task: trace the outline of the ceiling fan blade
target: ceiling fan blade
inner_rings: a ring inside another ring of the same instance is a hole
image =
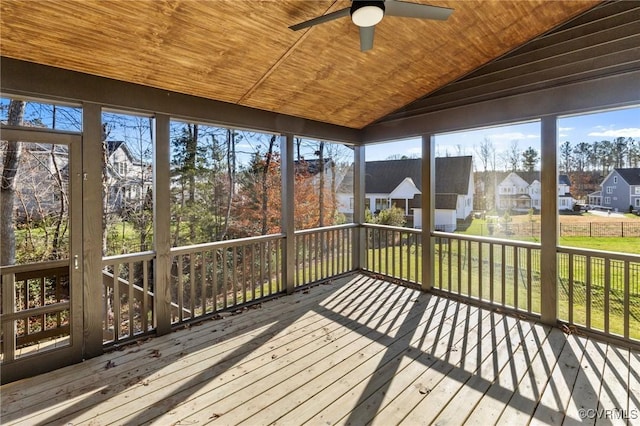
[[[388,0],[384,2],[385,10],[385,14],[391,16],[405,17],[436,20],[447,20],[453,11],[453,9],[419,4],[393,0]]]
[[[340,10],[305,21],[289,27],[290,29],[295,31],[316,25],[334,20],[345,16],[349,16],[350,12],[350,8],[345,8]]]
[[[359,27],[360,41],[360,46],[362,52],[369,50],[373,48],[374,34],[375,30],[375,26],[368,27]]]

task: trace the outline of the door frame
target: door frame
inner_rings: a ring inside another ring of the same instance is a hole
[[[69,171],[68,186],[69,208],[69,276],[70,344],[15,359],[15,327],[13,321],[8,324],[3,324],[5,339],[10,336],[13,342],[5,342],[5,358],[2,363],[1,374],[2,384],[54,370],[70,364],[81,362],[83,358],[83,311],[84,307],[83,286],[83,210],[82,133],[59,131],[50,129],[1,126],[2,140],[13,140],[22,142],[64,145],[68,147],[68,161]],[[15,285],[12,274],[3,275],[3,294],[15,294]],[[14,308],[14,295],[10,298],[3,298],[3,313],[12,313]]]

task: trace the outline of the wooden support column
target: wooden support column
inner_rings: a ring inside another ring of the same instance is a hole
[[[557,156],[557,116],[546,116],[541,119],[541,254],[540,264],[545,266],[541,268],[541,322],[551,325],[555,325],[557,321],[557,255],[558,233],[558,179]]]
[[[431,232],[434,228],[435,190],[435,135],[424,135],[422,138],[422,174],[421,178],[422,182],[422,231],[421,235],[422,255],[422,276],[421,287],[425,292],[431,289],[435,275],[434,270],[435,253],[433,240],[431,237]]]
[[[83,244],[82,248],[83,256],[83,294],[84,302],[83,317],[84,357],[89,358],[103,354],[103,338],[102,334],[104,311],[104,288],[102,284],[102,233],[103,229],[102,180],[103,161],[102,146],[102,127],[101,106],[93,103],[83,103],[82,165],[83,172],[82,193],[83,191],[82,204]]]
[[[294,160],[294,137],[291,133],[281,137],[280,145],[281,149],[281,174],[282,196],[281,225],[282,231],[285,235],[285,243],[283,257],[283,280],[287,294],[293,293],[295,285],[295,252],[296,248],[295,241],[295,223],[294,219],[295,211],[294,184],[295,179]]]
[[[354,160],[353,193],[354,199],[353,222],[359,226],[355,231],[355,236],[352,248],[353,270],[360,270],[366,266],[365,240],[366,236],[366,231],[362,226],[365,222],[365,146],[356,146],[354,149]]]
[[[156,255],[154,279],[155,325],[158,336],[171,332],[171,293],[170,289],[171,283],[170,275],[171,269],[171,259],[170,250],[171,246],[170,229],[170,118],[166,115],[155,115],[155,130],[153,176],[153,207],[154,217],[153,221],[154,233],[154,243]]]

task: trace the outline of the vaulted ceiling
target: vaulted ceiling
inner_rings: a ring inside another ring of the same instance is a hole
[[[298,32],[289,30],[290,25],[350,6],[350,1],[341,0],[213,1],[176,0],[123,0],[45,1],[4,0],[0,4],[1,37],[0,51],[3,56],[288,115],[359,129],[410,106],[424,109],[419,100],[451,83],[590,9],[600,2],[595,0],[550,1],[546,0],[410,0],[414,2],[453,8],[454,12],[447,21],[426,21],[386,16],[376,28],[374,49],[360,53],[357,29],[347,17]]]

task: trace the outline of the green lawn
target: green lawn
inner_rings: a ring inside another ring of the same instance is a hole
[[[482,261],[480,262],[478,243],[472,243],[471,249],[464,243],[458,246],[457,240],[452,240],[450,245],[442,244],[442,254],[436,244],[434,283],[435,287],[454,293],[483,299],[534,313],[540,313],[541,297],[539,251],[533,248],[530,252],[523,248],[518,249],[518,262],[515,268],[513,248],[506,247],[503,260],[501,245],[494,246],[492,263],[490,263],[489,244],[482,244]],[[588,293],[586,285],[586,263],[584,257],[574,256],[573,272],[572,311],[569,305],[570,291],[567,257],[562,257],[559,264],[558,282],[559,286],[559,316],[561,320],[602,330],[605,326],[604,262],[597,258],[591,258],[591,283]],[[420,247],[388,247],[368,251],[368,265],[375,265],[372,271],[420,284],[422,277]],[[622,265],[613,261],[609,273],[609,332],[623,335],[624,317],[623,281],[624,271]],[[630,333],[633,338],[640,339],[640,268],[632,268],[630,275],[631,295],[629,303],[630,315]],[[587,306],[590,306],[590,317],[587,321]],[[622,247],[630,250],[632,244]],[[530,261],[531,273],[527,272]]]

